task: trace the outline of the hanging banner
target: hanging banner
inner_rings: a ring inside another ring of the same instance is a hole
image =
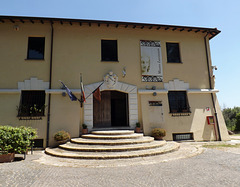
[[[160,41],[152,41],[142,40],[140,41],[141,51],[141,62],[142,78],[142,82],[162,82],[163,80],[162,63],[161,48]]]

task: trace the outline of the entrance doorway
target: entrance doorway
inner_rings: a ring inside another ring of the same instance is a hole
[[[93,99],[93,127],[97,128],[106,127],[124,127],[129,126],[128,103],[128,94],[126,93],[121,92],[117,91],[102,91],[101,94],[101,100],[100,102],[94,98]]]

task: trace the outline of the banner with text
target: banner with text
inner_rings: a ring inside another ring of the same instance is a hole
[[[161,48],[160,41],[152,41],[142,40],[140,41],[141,51],[141,60],[142,78],[142,82],[162,82],[163,80],[162,63]]]

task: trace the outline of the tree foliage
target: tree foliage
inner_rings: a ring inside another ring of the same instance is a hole
[[[240,112],[236,114],[236,126],[235,131],[240,131]]]
[[[235,107],[233,108],[226,108],[222,110],[224,111],[222,111],[225,121],[226,124],[228,129],[232,131],[240,131],[240,107]]]
[[[31,146],[32,141],[37,137],[37,131],[34,129],[30,127],[21,126],[21,127],[4,126],[0,126],[0,154],[15,153],[25,153],[27,149]]]

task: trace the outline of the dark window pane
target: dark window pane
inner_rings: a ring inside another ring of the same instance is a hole
[[[22,91],[21,96],[21,100],[18,112],[18,116],[42,116],[44,115],[45,107],[45,91]]]
[[[45,41],[45,37],[29,37],[28,42],[28,54],[27,59],[44,59],[44,51]]]
[[[33,147],[36,148],[43,148],[43,139],[34,139],[34,143]]]
[[[181,61],[180,57],[179,44],[177,43],[166,43],[167,53],[167,62],[180,63]]]
[[[190,108],[188,103],[187,96],[185,91],[169,91],[168,93],[169,105],[170,111],[171,113],[186,112],[190,112]]]
[[[101,40],[101,47],[102,61],[118,61],[117,48],[117,40]]]

